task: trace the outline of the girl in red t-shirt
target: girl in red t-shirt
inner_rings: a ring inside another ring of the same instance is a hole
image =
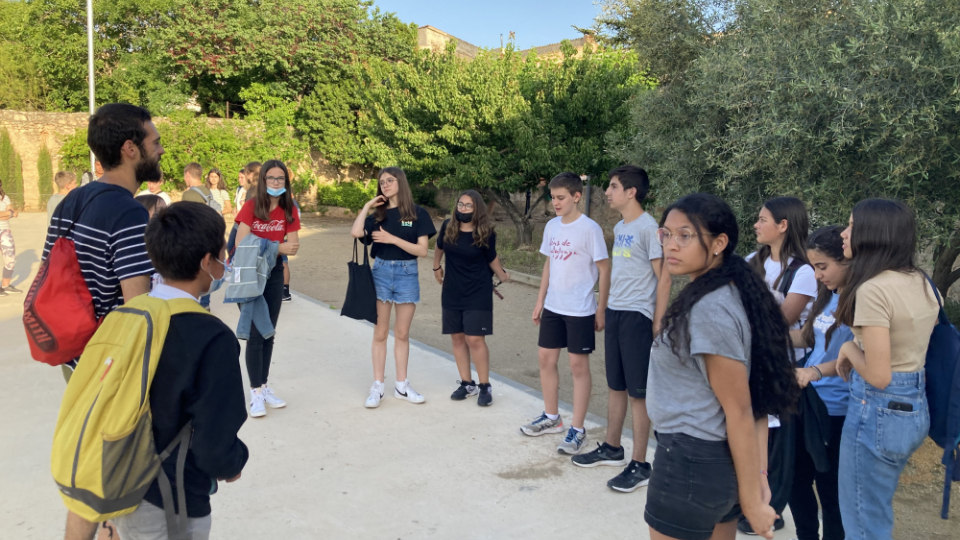
[[[299,248],[298,232],[300,228],[299,212],[295,206],[290,191],[290,174],[284,163],[278,160],[269,160],[260,168],[259,187],[255,197],[247,201],[236,216],[236,221],[239,225],[236,240],[237,246],[249,234],[279,243],[278,258],[265,285],[263,295],[268,307],[272,324],[276,327],[281,309],[283,292],[283,267],[279,255],[295,256]],[[252,324],[246,350],[246,364],[251,387],[250,413],[253,418],[265,416],[265,405],[275,409],[283,407],[287,404],[276,396],[267,384],[275,337],[265,339]]]

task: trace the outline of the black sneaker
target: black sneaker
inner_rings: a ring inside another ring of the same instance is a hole
[[[570,459],[574,464],[581,467],[590,468],[602,465],[617,466],[622,466],[627,463],[625,456],[623,447],[615,448],[605,442],[601,444],[598,442],[598,448],[590,452],[574,456]]]
[[[744,534],[752,536],[758,536],[757,532],[754,532],[749,522],[745,517],[741,517],[737,527],[738,531]],[[774,529],[775,531],[779,531],[785,527],[785,523],[782,518],[778,518],[775,520]]]
[[[292,296],[289,292],[285,292],[282,297],[282,302],[288,302],[292,301]]]
[[[468,397],[477,395],[479,391],[475,382],[471,380],[472,381],[457,381],[461,386],[451,394],[451,399],[459,401],[465,400]]]
[[[645,486],[649,483],[651,472],[651,467],[649,463],[643,463],[633,460],[630,463],[619,475],[608,481],[607,486],[616,491],[627,493],[632,492],[640,487]]]
[[[478,385],[479,392],[478,399],[478,406],[488,406],[492,404],[492,391],[490,383],[482,383]]]
[[[2,289],[4,293],[11,294],[23,294],[23,291],[16,288],[12,286],[8,286]]]
[[[0,288],[0,297],[4,297],[9,296],[7,292],[5,292],[3,288]]]

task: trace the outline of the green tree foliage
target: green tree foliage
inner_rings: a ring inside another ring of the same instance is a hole
[[[53,180],[54,175],[52,158],[50,152],[44,144],[39,151],[37,166],[38,172],[38,184],[40,199],[40,207],[45,208],[50,196],[54,193]]]
[[[292,136],[292,128],[284,127],[259,119],[229,121],[199,117],[187,111],[177,111],[169,117],[159,121],[157,127],[161,135],[165,151],[160,163],[167,188],[184,189],[183,178],[183,168],[190,162],[199,162],[205,171],[216,166],[223,172],[224,180],[231,191],[237,187],[237,171],[251,161],[283,160],[291,170],[295,182],[306,178],[312,180],[306,144]],[[83,128],[67,139],[61,149],[61,165],[68,170],[82,171],[89,168],[89,149],[86,143],[87,131]]]
[[[632,136],[610,136],[615,155],[649,167],[668,199],[699,190],[720,194],[734,206],[746,227],[767,197],[794,194],[806,201],[814,224],[845,223],[855,202],[874,196],[901,198],[917,210],[923,245],[934,248],[934,281],[944,291],[960,277],[953,266],[960,252],[960,208],[957,189],[960,172],[960,93],[960,4],[917,0],[838,0],[797,3],[787,0],[744,0],[737,5],[723,35],[711,41],[684,69],[655,91],[643,94],[634,102]],[[663,36],[665,44],[685,40],[695,33],[679,37]],[[637,20],[623,28],[641,25]]]
[[[323,205],[341,207],[346,208],[354,212],[359,211],[369,201],[376,196],[377,189],[377,185],[375,181],[371,181],[367,183],[355,182],[345,182],[318,186],[317,193],[317,203]]]
[[[501,55],[483,50],[471,62],[457,57],[452,46],[443,52],[420,51],[411,63],[396,64],[388,77],[381,79],[378,71],[368,76],[372,103],[370,113],[361,118],[361,133],[375,165],[400,164],[414,180],[434,180],[438,186],[481,189],[502,205],[514,223],[520,243],[532,242],[531,214],[513,204],[510,194],[536,189],[543,182],[564,169],[598,177],[614,166],[614,160],[604,152],[604,136],[626,126],[629,99],[649,82],[638,73],[636,55],[620,50],[587,51],[579,58],[570,44],[564,42],[562,59],[541,59],[532,54],[524,58],[510,47]]]
[[[260,3],[237,0],[96,0],[94,4],[95,26],[94,48],[98,103],[124,101],[147,106],[155,113],[165,115],[195,96],[204,111],[224,114],[227,102],[243,113],[241,92],[255,84],[267,85],[280,97],[298,100],[311,93],[316,86],[350,82],[355,65],[373,57],[393,61],[410,58],[416,42],[416,28],[372,7],[372,0],[268,0]],[[87,108],[87,52],[85,3],[72,0],[26,0],[0,3],[0,107],[82,112]]]
[[[18,154],[13,147],[11,139],[8,132],[4,129],[0,129],[0,180],[4,191],[16,208],[22,209],[24,204],[24,197],[22,169],[22,163]]]

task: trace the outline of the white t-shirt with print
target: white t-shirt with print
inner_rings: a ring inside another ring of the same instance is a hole
[[[585,215],[581,215],[578,219],[568,224],[564,224],[561,217],[557,217],[548,222],[545,228],[540,252],[550,258],[548,290],[544,305],[546,309],[561,315],[582,317],[596,314],[597,306],[594,290],[599,274],[596,262],[609,258],[601,227]]]
[[[806,304],[797,322],[791,326],[791,329],[799,329],[807,319],[814,300],[817,298],[818,290],[814,269],[808,264],[800,267],[796,273],[787,294],[794,293],[810,297],[810,301]],[[773,287],[782,270],[781,263],[768,258],[764,263],[765,280],[774,296],[781,305],[784,300],[785,296]],[[802,348],[797,348],[795,352],[797,361],[801,360],[807,352]],[[753,259],[755,252],[748,256],[747,260]],[[791,257],[787,262],[788,266],[795,258]]]

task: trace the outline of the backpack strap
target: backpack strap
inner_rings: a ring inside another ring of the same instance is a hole
[[[79,211],[74,213],[71,224],[64,233],[62,218],[62,214],[65,212],[63,203],[59,204],[54,214],[58,221],[58,238],[65,237],[72,231],[86,209],[95,199],[107,192],[108,191],[102,191],[94,195],[81,207]]]
[[[176,467],[177,499],[176,509],[171,485],[167,476],[161,465],[160,471],[157,478],[160,489],[167,526],[168,540],[184,540],[188,522],[185,489],[185,464],[193,432],[192,422],[188,422],[159,456],[161,464],[170,456],[175,448],[179,446]]]
[[[777,289],[785,298],[791,287],[797,273],[806,263],[798,258],[793,258],[782,274],[780,283]]]

